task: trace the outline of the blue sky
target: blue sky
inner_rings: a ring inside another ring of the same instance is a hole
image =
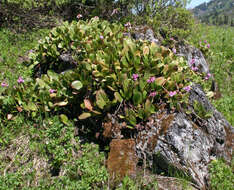
[[[209,2],[211,0],[191,0],[191,3],[186,7],[191,8],[193,8],[198,5],[205,2]]]

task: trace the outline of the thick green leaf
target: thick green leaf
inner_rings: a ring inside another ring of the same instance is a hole
[[[133,101],[134,105],[138,105],[138,104],[142,103],[142,95],[139,91],[135,90],[134,89],[133,96]]]
[[[80,90],[83,86],[83,85],[80,81],[76,80],[77,81],[73,81],[71,85],[72,88],[78,90]]]
[[[61,121],[66,125],[69,125],[69,121],[67,116],[63,114],[61,114],[60,117]]]
[[[38,78],[37,77],[36,81],[38,85],[42,88],[43,88],[47,85],[46,84],[42,79]]]
[[[30,102],[28,104],[24,106],[24,109],[28,111],[37,111],[38,109],[36,105],[34,103]]]
[[[78,118],[81,120],[87,119],[87,118],[91,117],[91,113],[85,112],[81,114]]]
[[[109,103],[109,100],[104,90],[100,89],[102,90],[97,91],[96,94],[96,103],[99,108],[102,109]]]
[[[115,92],[114,95],[117,101],[122,102],[123,100],[123,99],[119,93],[120,92]]]
[[[66,101],[61,101],[63,102],[58,102],[54,104],[54,106],[58,106],[63,107],[61,106],[65,106],[69,103]]]

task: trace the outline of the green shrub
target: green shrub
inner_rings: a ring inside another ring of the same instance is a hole
[[[195,21],[191,13],[187,10],[183,8],[180,7],[176,8],[171,6],[165,9],[164,9],[158,13],[152,18],[151,19],[147,19],[149,23],[149,24],[153,26],[155,31],[161,33],[165,39],[169,40],[169,38],[173,37],[175,38],[184,39],[188,37],[191,33],[192,29],[194,25],[194,21]],[[165,42],[168,43],[168,41]]]
[[[50,6],[54,5],[58,7],[63,5],[67,3],[75,2],[76,1],[80,3],[81,3],[81,0],[51,0],[7,0],[3,3],[8,4],[14,4],[18,5],[22,8],[31,9],[31,8],[40,7]],[[83,2],[85,2],[84,0]]]
[[[150,115],[158,110],[158,106],[164,101],[172,108],[176,108],[178,104],[185,103],[187,98],[188,94],[184,87],[191,85],[193,82],[202,83],[202,75],[190,70],[183,58],[176,57],[170,50],[163,47],[158,47],[156,44],[145,41],[135,41],[122,34],[128,32],[128,28],[115,23],[111,24],[106,21],[101,21],[97,18],[94,18],[89,21],[84,21],[74,22],[70,24],[66,23],[62,26],[54,29],[45,39],[40,42],[34,53],[30,55],[32,62],[31,68],[37,68],[37,70],[44,73],[41,78],[33,79],[27,79],[22,83],[1,90],[0,105],[6,111],[2,111],[3,118],[6,118],[6,113],[13,112],[20,107],[26,113],[32,117],[36,117],[37,113],[51,113],[62,112],[68,115],[63,117],[64,123],[66,123],[70,117],[77,117],[79,113],[79,120],[85,119],[91,116],[99,117],[108,112],[115,111],[117,106],[122,105],[122,112],[119,117],[127,121],[129,126],[135,126],[138,120],[146,120]],[[67,63],[63,63],[58,57],[65,53],[71,53],[73,61],[73,69],[67,70]],[[6,102],[7,99],[11,100]]]

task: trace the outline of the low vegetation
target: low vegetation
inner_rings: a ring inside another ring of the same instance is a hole
[[[219,89],[221,93],[221,98],[217,99],[218,100],[213,100],[213,103],[220,112],[224,114],[225,118],[234,126],[234,117],[233,119],[234,111],[234,95],[233,97],[234,92],[233,85],[234,81],[233,76],[234,69],[233,64],[234,36],[233,27],[226,26],[222,27],[202,25],[196,25],[193,30],[191,36],[188,40],[189,42],[198,47],[200,47],[200,44],[210,44],[210,48],[213,53],[205,58],[209,63],[210,68],[212,73],[214,74],[215,80],[218,84]]]
[[[188,92],[193,82],[202,83],[206,91],[210,89],[211,81],[205,80],[205,76],[189,69],[184,60],[174,55],[172,51],[166,48],[157,46],[146,41],[135,41],[124,35],[124,33],[131,33],[133,17],[123,18],[122,23],[110,22],[95,17],[91,19],[67,22],[60,26],[53,29],[39,29],[24,33],[17,33],[6,28],[0,28],[0,46],[1,50],[0,61],[0,189],[64,189],[107,189],[111,188],[122,189],[157,189],[157,183],[153,180],[147,180],[143,177],[134,181],[126,176],[120,186],[112,187],[105,165],[105,159],[107,147],[99,147],[96,143],[95,137],[85,138],[93,132],[101,130],[92,128],[92,121],[97,123],[108,113],[114,113],[118,109],[118,117],[127,123],[126,129],[133,130],[138,122],[144,122],[150,115],[158,110],[161,103],[165,101],[170,109],[186,109]],[[221,90],[222,98],[217,100],[212,100],[217,109],[222,112],[233,126],[233,89],[232,85],[233,61],[233,32],[232,28],[209,27],[204,25],[195,26],[192,20],[187,26],[182,23],[191,18],[188,12],[180,7],[176,9],[166,9],[165,14],[155,15],[154,19],[147,18],[147,23],[155,26],[154,31],[165,37],[164,46],[173,47],[170,38],[180,40],[185,38],[194,45],[212,53],[207,56],[211,70]],[[233,176],[229,166],[220,161],[214,161],[211,166],[211,185],[214,190],[218,187],[229,190]],[[173,25],[172,18],[177,15],[179,25]],[[86,118],[92,118],[88,126],[83,125]],[[169,10],[171,20],[163,21],[168,14]],[[210,48],[201,45],[205,43],[210,43]],[[221,181],[220,175],[230,180]],[[142,24],[142,16],[137,21]],[[64,61],[64,57],[69,58],[69,62]]]

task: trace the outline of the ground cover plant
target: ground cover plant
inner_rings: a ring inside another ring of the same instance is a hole
[[[6,29],[1,29],[0,33],[1,37],[0,42],[1,53],[0,68],[0,166],[0,189],[64,189],[107,189],[111,186],[108,174],[105,168],[105,156],[98,146],[78,137],[77,127],[87,132],[94,129],[84,124],[87,118],[94,122],[98,122],[108,113],[113,113],[117,110],[122,112],[116,116],[127,123],[126,128],[133,130],[138,122],[145,122],[149,115],[157,111],[162,101],[166,102],[171,109],[186,109],[188,92],[194,82],[204,84],[205,90],[209,90],[211,80],[207,81],[203,75],[189,69],[184,60],[175,56],[171,50],[145,41],[137,42],[122,34],[131,31],[131,26],[125,20],[123,24],[111,23],[95,17],[90,20],[67,23],[50,31],[46,29],[40,30],[27,34],[16,34]],[[209,62],[215,77],[218,82],[223,95],[222,99],[214,101],[218,109],[233,123],[232,116],[233,109],[231,93],[233,89],[227,73],[233,71],[232,56],[233,43],[229,43],[233,33],[221,29],[204,26],[200,28],[196,26],[193,30],[193,35],[189,41],[204,51],[212,50],[213,55]],[[231,188],[232,169],[219,160],[211,164],[212,187]],[[147,181],[143,178],[133,180],[127,177],[123,180],[122,185],[114,188],[120,189],[157,189],[157,183]],[[175,30],[169,25],[164,29],[166,35],[165,46],[173,35],[189,36],[190,26],[186,32]],[[227,36],[221,43],[216,35]],[[70,62],[64,61],[61,57],[68,57]],[[30,59],[26,59],[25,54],[30,54]],[[209,42],[211,48],[206,48]],[[230,180],[220,180],[225,177]]]

